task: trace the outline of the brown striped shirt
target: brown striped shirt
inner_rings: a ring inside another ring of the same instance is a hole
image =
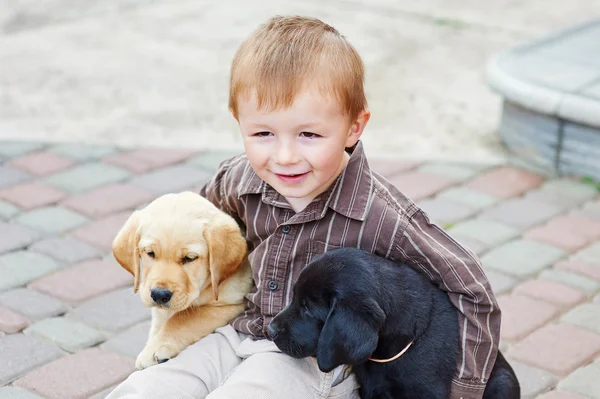
[[[249,247],[249,260],[252,266],[255,286],[247,298],[247,310],[232,323],[237,330],[262,338],[271,319],[291,301],[292,287],[300,272],[315,255],[340,247],[357,247],[380,256],[404,262],[420,269],[443,290],[447,291],[450,299],[459,311],[460,344],[461,350],[453,383],[452,398],[481,398],[484,386],[495,360],[500,328],[500,311],[478,259],[437,226],[430,222],[426,214],[383,177],[371,170],[359,141],[345,169],[329,189],[319,196],[301,212],[295,213],[284,197],[263,181],[255,174],[244,154],[222,163],[215,177],[201,190],[201,194],[235,218],[244,228]]]

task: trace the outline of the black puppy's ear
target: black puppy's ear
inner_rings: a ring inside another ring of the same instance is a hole
[[[385,313],[373,299],[369,298],[361,302],[361,309],[352,308],[341,303],[334,299],[330,312],[320,335],[317,350],[317,360],[319,369],[324,372],[328,372],[343,364],[351,365],[361,363],[367,360],[377,347],[380,329],[385,319]]]

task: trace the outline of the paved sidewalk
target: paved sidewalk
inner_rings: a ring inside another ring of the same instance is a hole
[[[0,398],[100,398],[134,370],[134,359],[143,346],[149,325],[149,312],[131,290],[132,278],[109,255],[111,241],[132,210],[169,191],[196,190],[210,177],[220,160],[229,154],[144,149],[128,150],[98,146],[0,142],[0,360]],[[412,160],[374,159],[371,165],[419,203],[437,223],[449,229],[455,237],[480,255],[503,309],[502,347],[520,376],[524,398],[563,399],[600,398],[600,198],[597,186],[565,179],[549,180],[508,166],[452,163],[423,163]]]

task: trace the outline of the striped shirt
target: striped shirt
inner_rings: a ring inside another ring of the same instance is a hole
[[[339,247],[357,247],[377,255],[406,263],[421,270],[442,289],[448,292],[450,300],[459,311],[460,350],[451,398],[481,398],[485,384],[495,360],[500,328],[500,311],[489,284],[476,257],[428,219],[427,215],[388,181],[370,169],[360,141],[352,152],[347,166],[331,186],[299,213],[295,213],[284,197],[259,178],[251,167],[245,155],[240,155],[222,163],[214,178],[203,187],[201,194],[236,219],[245,230],[255,285],[247,297],[247,310],[232,322],[233,327],[242,332],[263,338],[271,319],[291,301],[292,287],[302,269],[317,255]]]

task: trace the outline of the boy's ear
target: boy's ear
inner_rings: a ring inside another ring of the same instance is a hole
[[[370,118],[371,114],[369,110],[365,109],[359,113],[358,117],[353,121],[350,127],[346,144],[345,148],[353,147],[360,138]]]

